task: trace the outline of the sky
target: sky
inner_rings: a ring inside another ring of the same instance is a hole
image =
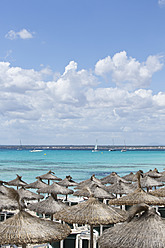
[[[0,145],[18,145],[21,139],[22,145],[92,145],[97,141],[98,145],[165,145],[165,28],[165,0],[59,0],[0,0],[0,7]]]

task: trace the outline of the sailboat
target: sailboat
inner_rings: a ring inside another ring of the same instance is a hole
[[[126,152],[127,151],[125,142],[124,140],[125,147],[124,145],[123,149],[121,149],[121,152]]]
[[[97,145],[97,139],[96,142],[94,149],[93,148],[92,152],[98,152],[99,151]]]
[[[113,148],[111,148],[107,151],[116,151],[114,148],[114,138],[113,140],[112,138],[113,146],[112,145]]]
[[[20,145],[17,149],[18,151],[22,150],[22,143],[20,139]]]

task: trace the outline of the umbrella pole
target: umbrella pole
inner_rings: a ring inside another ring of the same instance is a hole
[[[26,243],[22,244],[22,248],[26,248],[26,244],[24,244]]]
[[[93,248],[93,225],[91,223],[90,228],[90,248]]]

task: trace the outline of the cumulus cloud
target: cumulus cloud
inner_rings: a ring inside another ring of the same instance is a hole
[[[161,6],[165,5],[165,0],[158,0],[158,4]]]
[[[8,39],[13,40],[20,38],[21,39],[29,39],[33,38],[33,33],[29,32],[27,29],[23,29],[17,32],[13,31],[15,30],[11,30],[4,36]]]
[[[1,131],[0,135],[1,143],[16,143],[21,138],[24,143],[33,143],[52,144],[65,144],[69,143],[86,144],[94,143],[96,138],[103,144],[109,143],[109,139],[115,138],[115,144],[120,143],[125,139],[127,144],[137,144],[145,142],[150,142],[155,136],[155,140],[160,139],[165,140],[160,130],[164,130],[165,114],[165,92],[161,92],[154,94],[151,89],[140,88],[140,85],[146,85],[142,79],[148,77],[152,78],[153,73],[161,69],[163,65],[156,56],[149,56],[145,62],[141,63],[132,58],[128,58],[125,52],[115,54],[112,58],[108,57],[97,62],[95,72],[91,70],[78,69],[78,64],[74,61],[70,61],[66,66],[62,74],[53,71],[49,68],[43,68],[39,72],[32,69],[27,70],[20,67],[13,67],[9,62],[0,62],[0,125]],[[116,83],[117,87],[108,86],[99,81],[102,75],[112,73],[113,79],[118,78],[119,84]],[[126,80],[131,84],[131,77],[135,86],[135,79],[140,71],[139,80],[144,83],[139,83],[137,89],[130,91],[126,87],[122,87]],[[121,72],[123,76],[123,82],[120,74]],[[154,133],[151,138],[150,132]],[[58,74],[58,77],[53,75]]]
[[[141,63],[134,58],[130,57],[128,57],[126,51],[121,51],[123,52],[117,53],[111,58],[110,56],[98,61],[95,66],[95,73],[98,75],[108,78],[108,80],[112,80],[116,85],[116,86],[125,88],[129,90],[132,90],[140,88],[145,88],[149,86],[153,75],[156,72],[162,69],[163,65],[163,63],[161,63],[161,57],[159,56],[149,56],[146,61]]]

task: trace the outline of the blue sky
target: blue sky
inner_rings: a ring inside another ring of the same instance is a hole
[[[0,144],[18,144],[21,138],[23,144],[94,144],[97,138],[99,144],[112,144],[112,140],[117,144],[123,144],[125,139],[127,145],[137,144],[148,145],[152,144],[165,145],[165,81],[164,57],[165,53],[165,0],[83,0],[60,1],[52,0],[30,0],[26,1],[18,0],[2,0],[0,4],[0,104]]]

